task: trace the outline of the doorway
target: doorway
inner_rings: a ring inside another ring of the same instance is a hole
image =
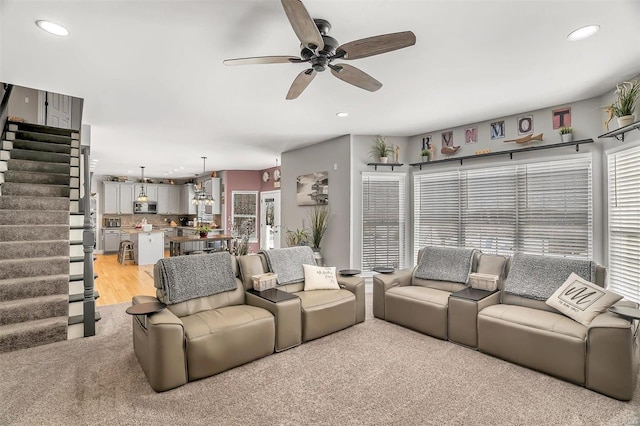
[[[260,246],[261,250],[278,249],[281,245],[281,238],[280,233],[281,229],[280,196],[280,190],[275,191],[269,191],[261,192],[260,197],[261,208],[260,211],[260,225],[261,231]]]
[[[39,99],[38,112],[38,123],[44,125],[69,129],[71,128],[72,102],[72,97],[55,93],[39,91],[38,95]]]

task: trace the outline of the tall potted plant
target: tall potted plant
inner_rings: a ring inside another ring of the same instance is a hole
[[[370,156],[379,158],[380,163],[387,163],[389,154],[391,154],[392,150],[390,146],[386,144],[386,140],[384,136],[378,135],[375,140],[373,148],[370,152]]]
[[[321,242],[328,228],[330,212],[329,205],[318,205],[314,206],[308,213],[309,227],[309,233],[312,245],[312,249],[314,252],[314,257],[318,266],[324,266],[324,260],[321,251]]]
[[[614,115],[618,118],[619,127],[623,127],[635,122],[635,115],[634,115],[636,103],[640,94],[640,80],[635,80],[628,82],[624,82],[616,87],[616,93],[618,97],[613,106]]]

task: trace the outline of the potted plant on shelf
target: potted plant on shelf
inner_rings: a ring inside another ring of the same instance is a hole
[[[324,266],[324,261],[321,252],[321,242],[328,228],[330,212],[329,205],[315,205],[308,213],[308,217],[310,225],[310,229],[308,233],[311,237],[312,249],[314,252],[314,257],[318,266]]]
[[[623,127],[635,122],[635,105],[640,94],[640,80],[635,80],[628,82],[624,82],[616,87],[616,93],[618,97],[613,106],[614,115],[617,117],[619,127]]]
[[[387,163],[389,154],[391,154],[392,150],[390,146],[386,144],[386,140],[384,136],[378,135],[375,140],[373,148],[370,152],[370,156],[378,156],[380,163]]]
[[[572,142],[573,140],[573,129],[570,127],[563,127],[559,129],[559,133],[561,137],[562,142]]]
[[[431,159],[431,152],[430,150],[425,148],[426,149],[422,149],[421,154],[422,158],[422,162],[429,162]]]
[[[206,225],[202,225],[195,229],[195,234],[199,234],[200,238],[206,238],[211,230],[212,229],[208,226]]]

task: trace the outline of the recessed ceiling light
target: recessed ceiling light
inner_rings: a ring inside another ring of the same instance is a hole
[[[66,28],[59,24],[49,21],[41,20],[36,21],[36,25],[43,30],[49,33],[59,36],[68,36],[69,32]]]
[[[595,24],[591,24],[593,25],[588,25],[577,29],[571,32],[566,38],[570,41],[575,41],[582,40],[591,36],[599,30],[600,26]]]
[[[348,117],[349,113],[347,112],[339,112],[335,114],[337,115],[336,116],[341,118]]]

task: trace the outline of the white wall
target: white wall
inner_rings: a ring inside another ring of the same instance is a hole
[[[20,86],[14,86],[9,102],[8,112],[10,116],[15,116],[24,118],[28,123],[38,123],[38,90],[27,88]],[[28,97],[29,103],[25,102]]]
[[[282,153],[281,204],[282,236],[286,228],[293,229],[300,228],[311,206],[298,206],[296,200],[296,178],[301,175],[317,172],[327,171],[329,175],[329,205],[331,213],[329,226],[322,243],[322,252],[327,266],[335,266],[339,269],[350,267],[351,230],[350,225],[352,194],[350,185],[351,167],[351,157],[350,136],[346,135],[313,145]],[[287,247],[283,240],[282,247]]]

